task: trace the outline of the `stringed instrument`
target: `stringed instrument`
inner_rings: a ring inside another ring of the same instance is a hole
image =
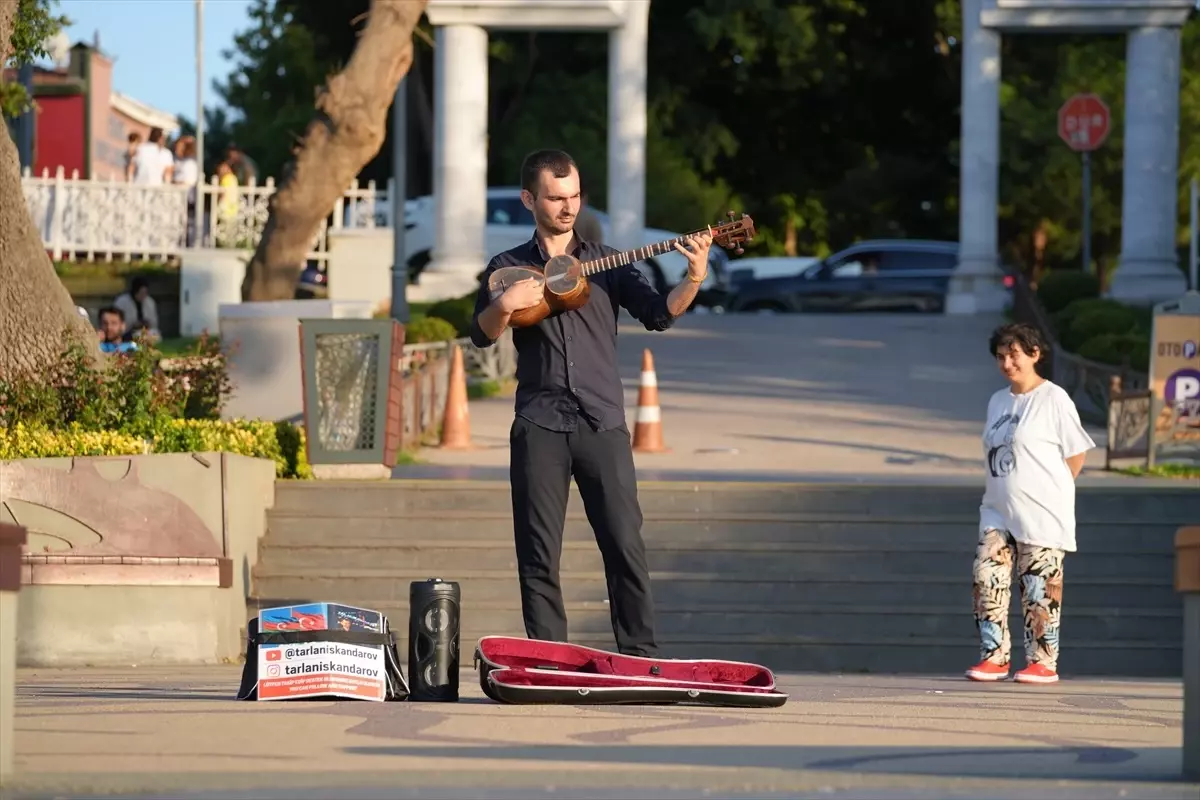
[[[534,279],[544,287],[542,301],[535,305],[515,312],[510,317],[509,326],[515,328],[529,327],[538,324],[553,313],[578,309],[586,304],[590,296],[589,276],[674,250],[675,244],[684,242],[690,236],[706,232],[710,233],[715,243],[738,254],[744,252],[741,244],[752,240],[755,234],[754,222],[750,216],[743,214],[740,219],[735,219],[735,212],[728,211],[730,221],[700,229],[669,240],[612,254],[599,259],[583,262],[570,255],[559,255],[550,259],[543,268],[532,266],[515,266],[499,268],[492,273],[488,282],[489,299],[492,303],[511,286],[522,280]]]

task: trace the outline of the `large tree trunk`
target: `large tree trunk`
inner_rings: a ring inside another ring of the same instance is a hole
[[[64,344],[63,335],[91,346],[99,358],[97,338],[56,274],[28,209],[22,188],[18,152],[5,124],[0,124],[0,380],[43,371],[58,358]],[[14,20],[19,5],[14,2],[0,2],[0,63],[7,63]]]
[[[345,69],[330,78],[316,101],[317,114],[309,126],[281,183],[270,199],[268,220],[243,282],[242,297],[247,301],[292,300],[308,251],[323,219],[329,214],[339,196],[380,149],[385,139],[387,116],[397,88],[412,63],[412,32],[424,11],[427,0],[372,0],[365,28]]]

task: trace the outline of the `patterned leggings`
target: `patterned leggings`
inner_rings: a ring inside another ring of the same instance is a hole
[[[1024,646],[1028,664],[1039,663],[1056,671],[1059,648],[1060,610],[1062,597],[1064,551],[1019,543],[1008,532],[989,529],[981,534],[974,562],[974,613],[981,646],[981,658],[1006,666],[1010,659],[1010,642],[1008,624],[1014,558],[1018,567],[1024,626]]]

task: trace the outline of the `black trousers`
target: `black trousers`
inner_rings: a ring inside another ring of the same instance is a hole
[[[654,610],[647,560],[641,532],[642,521],[629,431],[624,427],[598,433],[581,418],[577,432],[567,433],[548,430],[518,416],[510,432],[511,457],[510,470],[515,542],[524,622],[528,638],[567,642],[568,629],[559,572],[570,480],[574,478],[603,559],[613,628],[618,650],[624,654],[651,657],[657,655],[654,627]]]

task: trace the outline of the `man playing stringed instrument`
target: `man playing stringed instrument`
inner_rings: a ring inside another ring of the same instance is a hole
[[[672,245],[688,259],[687,277],[667,295],[659,294],[631,263],[587,274],[590,294],[583,306],[553,314],[512,332],[518,356],[515,418],[510,433],[510,475],[518,572],[526,634],[533,639],[567,641],[567,620],[558,576],[570,480],[574,477],[605,566],[612,622],[618,651],[630,655],[657,656],[652,597],[629,429],[625,418],[623,389],[617,366],[616,338],[620,308],[624,308],[648,330],[666,331],[690,306],[706,274],[712,237],[706,230]],[[585,265],[619,254],[613,247],[584,240],[572,229],[580,209],[580,177],[573,159],[563,151],[545,150],[529,154],[521,168],[523,204],[533,213],[537,229],[529,242],[494,256],[482,277],[471,330],[471,341],[480,348],[492,345],[513,322],[514,315],[543,303],[547,281],[533,276],[498,286],[491,279],[498,269],[535,266],[540,273],[555,256],[572,255]],[[661,251],[647,249],[641,259]]]

